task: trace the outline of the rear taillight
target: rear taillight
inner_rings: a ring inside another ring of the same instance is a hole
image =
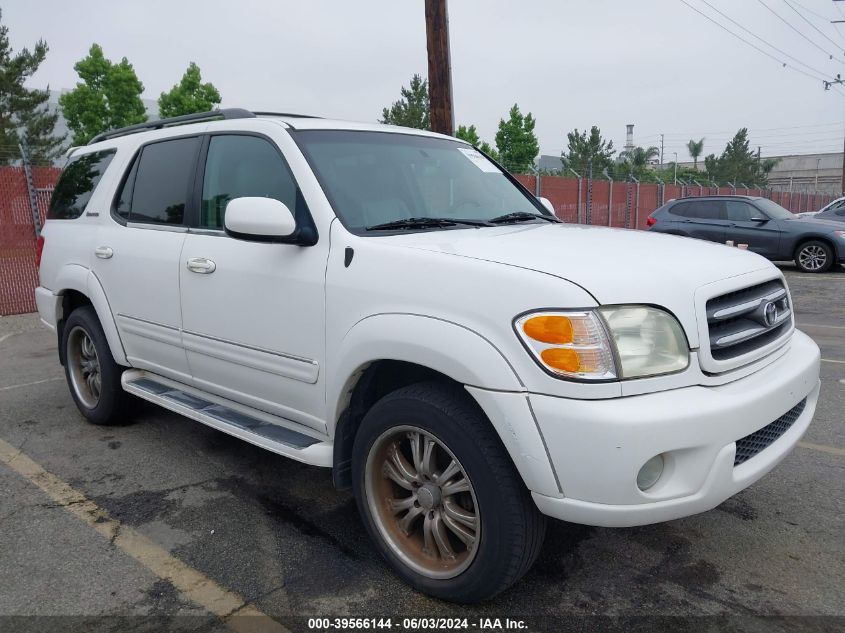
[[[45,242],[45,238],[40,235],[37,239],[36,248],[36,254],[35,258],[36,268],[40,269],[41,260]]]
[[[649,226],[649,227],[654,225],[657,223],[657,219],[653,217],[648,217],[647,220],[647,226]]]

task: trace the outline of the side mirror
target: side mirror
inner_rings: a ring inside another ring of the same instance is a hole
[[[769,221],[769,218],[765,217],[755,216],[750,219],[751,222],[762,223],[760,224],[765,223]]]
[[[544,197],[538,197],[539,202],[553,215],[555,215],[554,207],[550,200]]]
[[[224,227],[226,234],[239,239],[268,242],[281,241],[289,241],[297,230],[296,222],[289,208],[282,202],[272,198],[260,197],[240,197],[230,200],[226,207],[224,218]]]

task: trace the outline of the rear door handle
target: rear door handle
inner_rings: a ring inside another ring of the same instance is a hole
[[[202,274],[211,274],[216,270],[216,266],[215,262],[206,258],[198,257],[200,258],[192,258],[187,260],[187,268],[192,272]]]
[[[108,259],[112,258],[114,253],[112,248],[107,246],[100,246],[95,249],[95,254],[97,258],[104,259]]]

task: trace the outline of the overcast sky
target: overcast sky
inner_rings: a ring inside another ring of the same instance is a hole
[[[483,139],[493,141],[497,125],[513,103],[535,115],[542,154],[560,154],[568,130],[596,125],[621,149],[627,123],[635,123],[635,143],[660,146],[659,133],[665,133],[665,161],[687,158],[686,141],[705,136],[705,154],[719,153],[738,127],[749,127],[753,146],[762,145],[764,155],[842,150],[845,125],[845,85],[827,93],[817,81],[779,64],[721,30],[678,0],[543,0],[508,2],[501,0],[449,0],[455,114],[458,123],[476,124]],[[96,41],[110,59],[129,58],[145,87],[144,97],[153,99],[177,82],[191,60],[221,92],[224,106],[306,113],[374,122],[415,72],[427,73],[423,0],[236,0],[124,0],[5,0],[2,17],[16,49],[43,37],[50,46],[49,56],[31,83],[56,89],[72,88],[78,79],[72,67]],[[845,19],[832,0],[706,0],[740,24],[826,77],[845,72],[845,28],[834,27],[801,6],[830,19]],[[713,12],[702,0],[686,0],[758,45],[764,45]],[[840,48],[811,28],[788,5],[797,8]],[[808,42],[767,9],[763,2],[812,40]],[[780,53],[769,50],[777,58],[811,73]]]

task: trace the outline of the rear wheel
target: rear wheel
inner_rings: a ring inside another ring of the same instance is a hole
[[[833,264],[833,252],[830,246],[824,242],[816,240],[812,240],[802,243],[797,249],[795,255],[795,262],[797,266],[802,272],[817,273],[825,272],[830,269]]]
[[[538,555],[545,531],[545,518],[539,513],[502,444],[482,412],[461,387],[433,382],[407,386],[384,397],[367,413],[356,437],[353,456],[353,483],[357,503],[367,529],[382,554],[403,579],[416,588],[435,597],[456,602],[474,602],[490,598],[511,585],[526,573]]]
[[[115,363],[100,323],[92,306],[83,306],[73,311],[64,326],[62,341],[65,363],[66,377],[71,394],[80,412],[91,423],[99,425],[110,425],[123,423],[126,419],[126,412],[129,395],[122,388],[120,381],[123,368]]]

